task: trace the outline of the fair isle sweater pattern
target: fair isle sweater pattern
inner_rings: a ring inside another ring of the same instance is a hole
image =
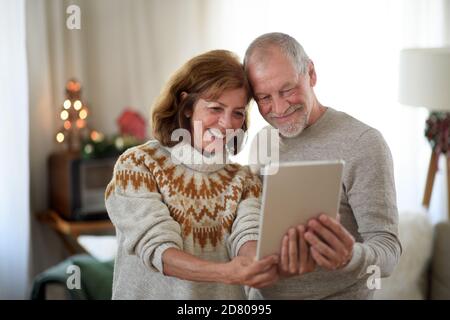
[[[147,191],[161,194],[163,201],[167,206],[171,216],[181,226],[181,235],[184,242],[191,238],[194,246],[204,249],[214,250],[219,244],[223,245],[225,235],[230,235],[239,202],[252,197],[257,198],[261,196],[262,188],[260,180],[250,173],[248,169],[237,164],[226,164],[219,170],[212,172],[201,172],[193,170],[183,165],[176,165],[172,160],[169,152],[153,141],[129,150],[122,155],[117,162],[112,181],[108,184],[105,194],[106,202],[115,189],[127,193]]]

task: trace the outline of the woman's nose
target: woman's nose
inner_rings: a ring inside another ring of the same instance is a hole
[[[227,129],[232,128],[232,125],[231,114],[225,113],[220,117],[219,121],[219,125],[224,128]]]

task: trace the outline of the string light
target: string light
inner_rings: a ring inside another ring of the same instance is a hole
[[[82,109],[79,113],[79,118],[84,120],[85,119],[87,118],[87,111],[86,109]]]
[[[55,136],[57,142],[67,144],[68,149],[72,151],[79,151],[79,148],[83,140],[89,137],[89,133],[87,120],[89,113],[89,111],[86,106],[82,101],[81,96],[81,85],[76,79],[70,79],[66,84],[65,88],[66,94],[62,104],[59,116],[63,123],[62,129],[58,130]],[[96,132],[94,135],[95,137],[95,141],[102,141],[105,137],[100,133]]]
[[[64,110],[62,111],[60,116],[62,120],[67,120],[69,118],[69,114],[67,110]]]
[[[86,146],[84,148],[85,153],[87,154],[91,154],[93,151],[93,146],[90,144],[86,144]]]
[[[120,150],[121,149],[123,149],[124,145],[124,141],[122,137],[118,137],[115,141],[115,144],[116,148]]]
[[[104,137],[105,136],[101,133],[94,130],[93,130],[90,135],[92,141],[93,140],[95,142],[99,142],[103,141]]]
[[[65,137],[63,133],[61,132],[59,132],[58,134],[57,132],[56,139],[58,143],[62,143],[64,141]]]
[[[76,122],[77,127],[80,128],[84,128],[85,126],[85,121],[81,119],[78,119]]]
[[[66,99],[63,104],[63,106],[65,109],[69,109],[71,106],[71,101],[68,99]]]
[[[81,109],[82,108],[82,104],[80,100],[76,100],[74,103],[74,107],[76,111],[77,109],[77,111]]]

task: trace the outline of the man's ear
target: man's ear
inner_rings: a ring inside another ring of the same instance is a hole
[[[310,86],[313,87],[316,85],[317,80],[317,76],[315,70],[314,64],[313,61],[310,60],[308,64],[308,72],[310,80]]]

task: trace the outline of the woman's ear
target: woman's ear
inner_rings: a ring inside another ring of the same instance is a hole
[[[180,98],[182,102],[188,95],[188,93],[184,91],[182,93],[181,91]]]
[[[183,113],[186,118],[190,118],[192,115],[192,110],[189,109],[191,108],[184,110],[184,112]],[[181,92],[180,96],[180,100],[182,101],[186,99],[188,95],[188,93],[184,91],[182,92]]]

